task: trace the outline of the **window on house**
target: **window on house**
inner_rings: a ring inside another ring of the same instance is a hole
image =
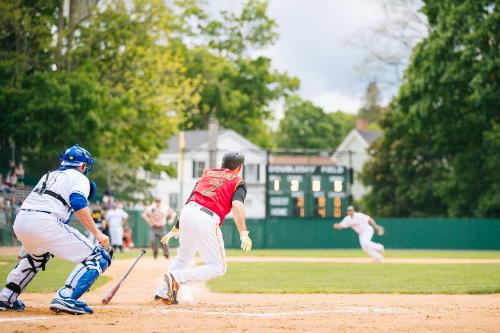
[[[169,196],[169,205],[172,209],[177,210],[178,210],[178,193],[170,193]]]
[[[197,178],[201,177],[205,168],[205,161],[193,161],[193,178]]]
[[[250,183],[259,181],[260,175],[259,164],[245,164],[243,168],[243,178],[245,181]]]

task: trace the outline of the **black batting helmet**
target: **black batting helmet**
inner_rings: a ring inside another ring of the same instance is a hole
[[[243,164],[244,164],[245,157],[244,156],[241,152],[232,151],[225,154],[224,155],[222,159],[222,167],[227,169],[234,170],[239,166]]]

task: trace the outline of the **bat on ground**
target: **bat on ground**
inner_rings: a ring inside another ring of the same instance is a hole
[[[103,305],[104,304],[108,304],[121,286],[121,285],[127,277],[131,271],[146,252],[145,250],[141,250],[141,252],[139,255],[131,265],[129,268],[116,284],[113,287],[105,296],[102,300]]]

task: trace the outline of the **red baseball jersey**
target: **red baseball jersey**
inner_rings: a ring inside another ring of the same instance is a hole
[[[220,225],[222,225],[225,217],[232,210],[232,198],[238,186],[243,181],[238,175],[231,173],[229,169],[217,168],[215,169],[208,169],[204,170],[203,174],[198,181],[194,188],[188,201],[188,202],[193,201],[209,209],[215,213],[220,217]]]

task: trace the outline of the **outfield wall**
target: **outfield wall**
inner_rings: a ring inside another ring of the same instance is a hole
[[[431,249],[495,249],[500,250],[500,219],[454,219],[432,218],[381,218],[375,220],[384,227],[387,233],[382,237],[374,236],[373,240],[382,243],[388,248]],[[253,242],[255,248],[355,248],[359,247],[357,235],[352,229],[336,230],[332,229],[332,222],[324,220],[278,219],[270,219],[265,221],[251,220],[247,222]],[[232,221],[226,221],[222,229],[226,248],[236,248],[240,246],[237,230]]]
[[[500,250],[500,219],[462,219],[440,218],[376,218],[377,222],[385,227],[386,233],[383,237],[374,236],[374,241],[382,243],[388,248],[431,249],[491,249]],[[246,220],[255,248],[359,248],[357,236],[351,228],[339,231],[331,229],[333,221],[320,219],[290,219]],[[148,233],[148,227],[141,217],[141,211],[129,210],[129,224],[133,231],[133,239],[136,246],[141,247],[149,246]],[[238,232],[232,220],[227,220],[222,228],[226,248],[239,248],[240,244]],[[11,225],[0,226],[0,245],[7,246],[19,244],[12,239],[12,230]],[[72,222],[72,226],[82,229],[78,222]],[[177,241],[171,240],[171,246],[178,246]]]

